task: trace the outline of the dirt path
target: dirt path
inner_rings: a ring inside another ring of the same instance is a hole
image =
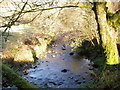
[[[71,51],[72,47],[70,47],[69,42],[66,42],[60,40],[60,38],[57,42],[53,42],[51,46],[49,46],[45,56],[34,66],[34,68],[29,69],[25,75],[23,77],[35,85],[39,86],[41,88],[71,88],[75,88],[79,87],[80,84],[85,83],[92,79],[92,77],[90,73],[92,72],[92,68],[90,64],[91,64],[89,60],[83,57],[78,56],[77,54]]]

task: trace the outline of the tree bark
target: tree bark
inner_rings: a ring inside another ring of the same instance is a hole
[[[7,65],[4,64],[0,64],[0,67],[2,67],[2,76],[5,77],[11,84],[16,85],[18,88],[31,88],[31,89],[38,89],[39,90],[39,88],[26,81],[27,81],[14,72],[12,69],[9,68]],[[2,66],[1,66],[2,65]]]
[[[107,18],[106,14],[107,16],[106,9],[106,3],[104,2],[96,2],[95,6],[96,8],[95,7],[96,11],[97,16],[96,14],[98,20],[97,21],[99,25],[99,30],[101,38],[102,43],[102,47],[103,47],[106,60],[106,64],[112,65],[117,64],[119,64],[119,56],[116,43],[117,34],[115,28],[114,28],[110,25],[108,24],[107,20],[106,16]]]

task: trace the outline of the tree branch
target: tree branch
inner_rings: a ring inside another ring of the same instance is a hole
[[[24,10],[26,5],[27,5],[28,1],[29,0],[27,0],[21,10],[21,11],[18,12],[12,15],[12,20],[9,21],[8,24],[6,24],[0,27],[5,27],[7,28],[3,31],[2,35],[4,35],[6,31],[10,28],[11,28],[11,26],[15,24],[16,21],[20,18],[21,14],[25,13],[34,12],[43,11],[55,9],[60,8],[60,9],[73,7],[80,8],[88,8],[92,9],[92,7],[88,6],[82,6],[74,5],[60,6],[48,8],[41,8],[43,9],[37,8],[29,10],[24,11],[26,10]],[[18,18],[14,18],[16,15],[17,17]],[[33,18],[32,22],[34,20]],[[19,16],[17,16],[17,15],[18,15]],[[15,20],[14,21],[14,19],[15,19]]]
[[[8,24],[6,28],[2,33],[3,36],[8,29],[9,28],[13,25],[14,25],[14,23],[18,20],[21,15],[23,10],[24,10],[26,5],[27,5],[28,1],[29,0],[27,0],[19,13],[16,19],[14,21],[14,17],[13,20],[8,22]],[[13,16],[15,16],[14,14]]]
[[[25,11],[21,13],[33,12],[42,11],[55,9],[60,8],[68,8],[72,7],[85,8],[91,8],[89,9],[93,8],[89,6],[80,6],[74,5],[76,6],[72,5],[67,5],[69,6],[60,6],[48,8],[45,8],[41,9],[37,8],[26,11]]]

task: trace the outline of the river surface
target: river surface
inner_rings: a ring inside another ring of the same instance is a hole
[[[24,78],[33,84],[36,85],[41,88],[78,88],[82,83],[86,83],[92,79],[94,78],[91,76],[91,72],[93,72],[93,66],[92,68],[91,64],[90,60],[89,60],[84,57],[82,57],[78,55],[74,52],[72,52],[72,47],[70,47],[70,43],[69,42],[61,41],[56,41],[58,42],[54,42],[50,45],[49,45],[44,57],[42,57],[42,59],[38,61],[36,65],[32,68],[27,70],[27,74],[26,72],[25,75],[23,75]]]

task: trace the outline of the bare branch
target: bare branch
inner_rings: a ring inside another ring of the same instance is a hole
[[[89,9],[93,8],[89,6],[80,6],[74,5],[76,6],[72,5],[67,5],[69,6],[60,6],[48,8],[43,8],[41,9],[37,8],[26,11],[21,12],[23,13],[32,12],[42,11],[55,9],[60,8],[68,8],[72,7],[81,8],[91,8]]]
[[[10,28],[11,28],[12,25],[14,25],[14,23],[18,20],[21,15],[23,10],[24,10],[26,5],[27,5],[28,1],[29,0],[27,0],[19,13],[16,19],[9,22],[8,23],[7,27],[2,33],[2,35],[4,35],[6,31]],[[14,15],[13,14],[13,16],[14,16]]]

